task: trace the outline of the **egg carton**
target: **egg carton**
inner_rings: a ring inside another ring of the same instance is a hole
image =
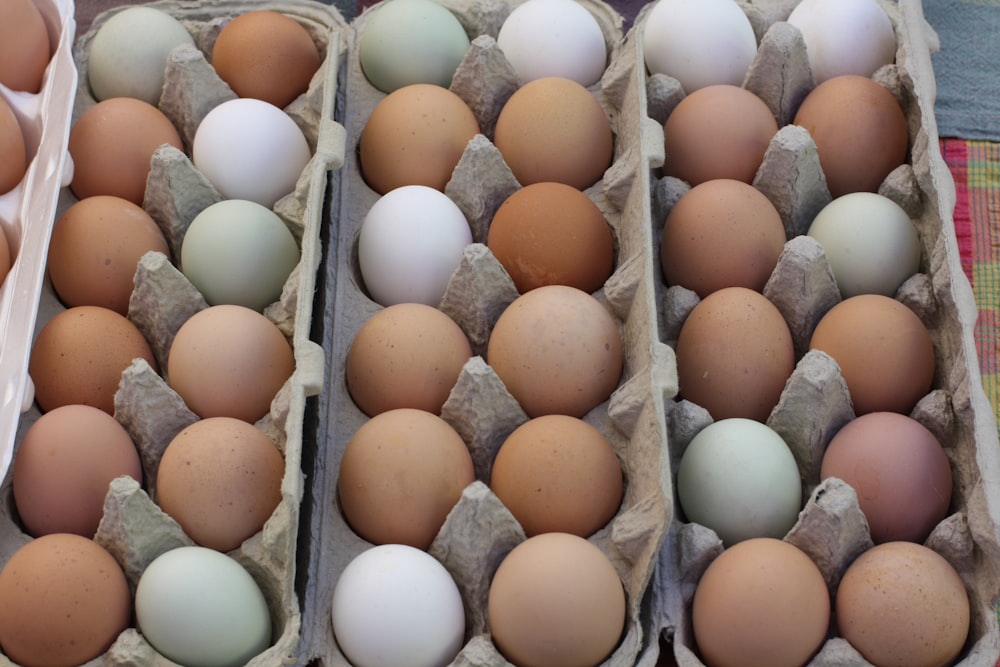
[[[608,525],[589,538],[614,564],[627,595],[627,624],[621,641],[604,665],[633,665],[646,640],[643,621],[648,585],[672,507],[669,474],[665,457],[666,427],[663,397],[675,392],[670,348],[655,339],[656,327],[649,214],[647,153],[657,147],[655,123],[640,123],[645,80],[634,39],[622,41],[622,17],[600,0],[579,0],[601,24],[610,56],[602,80],[588,88],[608,113],[614,135],[614,158],[602,179],[585,191],[613,228],[616,251],[615,272],[594,295],[614,317],[623,336],[624,373],[613,395],[585,416],[612,444],[622,464],[625,481],[624,502]],[[473,665],[508,665],[492,643],[486,609],[490,580],[503,557],[526,537],[519,524],[488,487],[491,462],[503,439],[528,418],[484,358],[489,333],[500,313],[518,295],[511,280],[484,243],[489,222],[500,204],[519,187],[490,138],[491,129],[502,105],[517,87],[517,77],[495,42],[500,26],[516,4],[493,1],[470,3],[457,0],[442,2],[458,18],[473,42],[450,87],[474,109],[484,133],[471,140],[445,191],[468,218],[473,236],[439,306],[467,332],[473,351],[441,413],[462,436],[471,450],[476,474],[428,550],[449,570],[461,590],[466,616],[465,645],[452,664]],[[347,132],[347,161],[336,177],[338,191],[323,285],[326,294],[324,344],[327,351],[328,393],[320,405],[313,483],[307,501],[311,544],[305,603],[302,665],[348,665],[332,634],[331,598],[340,574],[354,557],[373,546],[353,532],[342,515],[336,489],[340,461],[349,439],[368,418],[350,398],[344,375],[346,354],[358,329],[382,307],[366,295],[357,262],[357,236],[366,214],[378,197],[361,176],[356,149],[362,129],[376,104],[386,96],[366,81],[358,60],[358,40],[373,10],[368,10],[353,21],[343,91],[343,122]]]
[[[38,93],[14,91],[0,83],[0,95],[12,108],[24,135],[29,163],[25,176],[17,187],[0,196],[0,224],[9,244],[12,263],[10,271],[0,288],[0,339],[4,344],[0,357],[0,476],[5,475],[12,461],[17,423],[22,413],[27,410],[34,398],[34,389],[27,372],[33,329],[44,278],[45,257],[56,211],[60,188],[68,183],[71,174],[67,146],[77,73],[73,60],[72,47],[76,32],[73,0],[37,0],[36,4],[44,20],[53,52]]]
[[[313,154],[291,193],[277,201],[273,209],[291,229],[301,249],[301,260],[285,283],[280,299],[263,311],[292,344],[296,370],[271,402],[270,412],[255,425],[274,441],[286,460],[279,504],[261,531],[228,554],[250,573],[264,594],[272,619],[272,643],[249,665],[293,664],[298,649],[302,616],[297,590],[298,530],[305,479],[302,469],[307,404],[324,388],[324,350],[312,340],[314,296],[322,252],[321,231],[325,223],[330,172],[343,164],[344,128],[333,117],[346,23],[332,8],[306,0],[255,2],[248,0],[158,0],[145,5],[162,10],[179,20],[192,34],[196,47],[179,47],[170,56],[160,108],[174,122],[188,148],[198,123],[215,105],[236,96],[215,74],[207,57],[217,34],[229,19],[251,10],[270,9],[292,17],[304,25],[321,50],[321,66],[305,92],[285,109],[303,131]],[[198,419],[150,364],[138,358],[123,374],[115,400],[115,417],[127,430],[139,449],[145,482],[142,486],[128,476],[114,480],[106,498],[104,517],[93,539],[113,554],[123,568],[133,593],[145,566],[169,549],[194,543],[154,502],[156,472],[163,450],[180,430]],[[128,316],[147,338],[161,369],[174,335],[187,318],[208,306],[200,294],[162,253],[146,253],[137,270]],[[165,145],[154,154],[143,206],[162,228],[173,256],[177,258],[186,227],[203,208],[223,199],[181,151]],[[87,85],[88,46],[99,28],[126,5],[102,12],[68,52],[73,37],[65,37],[67,73],[56,83],[66,110],[60,153],[42,162],[49,175],[58,174],[71,120],[96,103]],[[175,665],[152,647],[134,626],[123,631],[108,651],[88,665]],[[2,485],[3,508],[0,512],[0,564],[30,538],[18,523],[8,474]],[[34,265],[41,295],[32,304],[33,338],[53,316],[64,309],[43,273],[46,245],[39,243]],[[57,217],[78,200],[68,186],[53,195],[49,217]],[[30,405],[17,424],[16,443],[41,414],[37,404]],[[0,664],[13,664],[4,655]]]
[[[878,192],[899,204],[916,224],[922,245],[921,271],[902,285],[895,296],[918,314],[932,336],[937,365],[932,389],[910,415],[930,429],[944,446],[953,470],[954,490],[951,512],[933,531],[924,544],[944,556],[960,574],[970,598],[971,622],[968,640],[957,665],[994,665],[1000,654],[1000,632],[997,625],[998,566],[1000,562],[1000,450],[994,413],[982,387],[973,335],[977,312],[971,288],[963,272],[951,217],[955,202],[954,182],[940,154],[934,114],[935,83],[929,54],[939,47],[936,36],[924,20],[919,0],[881,3],[894,25],[897,40],[896,63],[881,68],[873,77],[893,92],[905,111],[910,139],[909,161],[889,175]],[[813,85],[807,68],[785,66],[808,61],[800,34],[785,21],[798,0],[741,3],[761,45],[743,85],[766,101],[782,127],[771,143],[754,181],[780,212],[790,240],[763,292],[786,317],[797,351],[795,369],[767,423],[784,438],[796,456],[807,500],[797,522],[784,539],[812,556],[833,593],[847,565],[873,544],[854,492],[838,479],[819,481],[819,464],[829,439],[855,414],[835,361],[821,352],[806,352],[810,335],[820,316],[841,299],[820,246],[805,234],[814,216],[830,200],[811,139],[805,130],[789,125],[796,104]],[[644,667],[671,660],[681,667],[702,666],[691,627],[691,602],[700,576],[724,547],[713,530],[685,520],[677,511],[665,538],[652,586],[652,634],[659,637],[639,661]],[[675,475],[682,452],[696,433],[712,421],[706,409],[676,397],[667,403],[670,460]],[[683,287],[667,287],[659,276],[655,285],[660,338],[673,346],[682,323],[699,298]],[[648,155],[651,171],[651,232],[657,247],[669,209],[689,188],[683,181],[659,175],[663,154]],[[661,125],[684,94],[677,81],[662,74],[648,77],[640,112]],[[846,640],[831,635],[809,665],[870,665]],[[640,12],[629,36],[640,43],[649,5]]]

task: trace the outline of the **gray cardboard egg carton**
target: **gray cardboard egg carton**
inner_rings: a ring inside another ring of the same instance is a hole
[[[301,21],[321,49],[322,63],[308,90],[286,109],[304,131],[313,154],[292,192],[273,207],[299,241],[302,259],[285,284],[280,300],[267,308],[264,314],[277,324],[292,344],[297,369],[271,403],[270,412],[255,425],[274,440],[286,459],[280,503],[261,531],[229,554],[251,573],[265,595],[272,617],[272,645],[248,664],[266,666],[292,663],[298,649],[302,615],[296,588],[299,516],[305,481],[301,466],[307,398],[322,391],[325,353],[311,339],[315,285],[321,258],[320,231],[326,219],[324,204],[331,170],[343,164],[343,128],[334,121],[334,102],[342,52],[343,19],[324,5],[307,1],[255,2],[232,0],[162,0],[148,4],[174,16],[191,31],[198,48],[180,47],[170,57],[160,108],[175,124],[188,147],[198,122],[213,106],[236,96],[214,73],[205,57],[225,21],[250,9],[273,9]],[[94,539],[111,552],[123,567],[133,592],[145,565],[170,548],[193,544],[177,523],[155,505],[155,476],[160,456],[174,435],[197,418],[146,361],[137,360],[124,372],[115,401],[115,418],[127,428],[140,451],[145,481],[143,487],[127,476],[114,480],[105,501],[105,514]],[[138,268],[128,316],[148,339],[161,370],[174,334],[187,318],[207,306],[202,296],[161,253],[147,253]],[[173,256],[177,258],[187,225],[204,208],[222,198],[181,151],[165,146],[154,156],[143,205],[165,232]],[[87,664],[97,666],[172,665],[132,627],[123,632],[107,653]],[[76,42],[73,55],[80,75],[69,95],[76,93],[74,119],[95,102],[87,86],[88,47],[97,29],[121,7],[102,13]],[[29,538],[16,521],[9,476],[2,485],[3,510],[0,514],[0,565]],[[35,332],[63,308],[46,279],[38,305]],[[17,442],[40,415],[37,404],[26,412],[18,425]],[[58,215],[78,200],[67,187],[60,192]],[[0,664],[13,664],[4,655]]]
[[[603,27],[610,59],[602,80],[589,89],[609,113],[615,138],[614,162],[600,181],[585,191],[612,225],[616,244],[616,270],[595,296],[612,312],[622,332],[625,360],[623,377],[613,396],[584,417],[610,440],[621,461],[626,482],[624,504],[609,524],[590,538],[611,559],[627,593],[627,625],[622,640],[605,665],[634,665],[645,642],[646,594],[656,558],[672,509],[669,473],[665,456],[666,429],[662,398],[676,392],[670,348],[657,341],[649,212],[647,154],[658,146],[655,123],[640,122],[645,80],[634,40],[622,42],[622,17],[598,0],[581,1]],[[499,109],[518,85],[515,74],[494,40],[512,6],[501,1],[473,3],[456,0],[442,3],[456,14],[473,43],[451,86],[475,111],[484,133],[471,140],[445,191],[468,218],[474,236],[438,307],[460,323],[474,350],[441,414],[461,434],[472,452],[477,480],[468,486],[429,550],[446,566],[460,587],[466,609],[466,643],[453,665],[508,665],[491,642],[486,611],[489,583],[501,559],[526,536],[516,521],[488,487],[491,460],[508,433],[528,419],[483,357],[490,330],[500,313],[517,295],[514,284],[484,244],[488,225],[499,204],[519,187],[490,138]],[[345,356],[356,331],[380,307],[365,294],[356,261],[356,241],[361,223],[378,195],[363,182],[356,156],[357,140],[372,109],[385,95],[366,82],[357,58],[357,41],[372,10],[355,19],[342,91],[344,125],[347,131],[347,161],[336,177],[336,203],[325,277],[326,306],[327,394],[321,405],[308,530],[313,541],[305,595],[305,614],[313,620],[304,626],[302,664],[344,665],[348,662],[336,645],[330,615],[332,594],[340,573],[352,558],[371,546],[350,530],[338,506],[336,487],[340,459],[349,439],[367,418],[350,398],[344,378]]]
[[[953,512],[936,527],[925,543],[944,556],[960,573],[970,597],[972,616],[969,639],[958,664],[970,667],[995,664],[1000,651],[996,600],[1000,585],[1000,450],[993,410],[983,391],[972,332],[978,314],[970,286],[962,271],[951,217],[955,201],[954,184],[940,154],[933,108],[935,87],[929,52],[938,48],[936,36],[924,21],[919,0],[902,0],[898,3],[882,2],[894,25],[898,44],[895,64],[880,69],[873,77],[894,93],[904,109],[909,125],[911,160],[888,176],[879,191],[902,206],[917,226],[922,245],[921,271],[901,286],[895,297],[918,313],[932,335],[937,365],[933,387],[910,414],[936,434],[949,456],[954,476]],[[780,128],[753,183],[775,203],[790,238],[764,293],[786,317],[800,361],[767,423],[786,439],[798,461],[807,503],[786,539],[808,553],[819,567],[833,593],[848,563],[873,544],[853,491],[838,479],[818,483],[822,454],[834,432],[855,415],[837,364],[823,352],[807,352],[809,338],[820,316],[841,299],[819,244],[804,235],[815,214],[830,200],[811,138],[805,130],[789,125],[797,105],[813,85],[800,33],[784,21],[798,0],[742,2],[761,46],[743,85],[765,99],[778,119]],[[700,575],[723,547],[713,531],[675,516],[664,542],[652,588],[652,628],[680,667],[702,666],[692,634],[690,604]],[[702,407],[676,398],[667,404],[670,457],[674,471],[685,446],[712,419]],[[661,337],[671,345],[698,296],[682,287],[666,287],[659,276],[655,284]],[[642,112],[661,124],[684,95],[675,79],[658,74],[647,78]],[[657,244],[669,208],[689,189],[687,184],[671,177],[659,178],[653,170],[650,225]],[[814,666],[870,665],[844,640],[831,637],[810,664]],[[631,35],[639,41],[649,6],[639,14]],[[654,642],[640,664],[652,667],[659,653]],[[654,168],[662,164],[662,153],[649,160]]]

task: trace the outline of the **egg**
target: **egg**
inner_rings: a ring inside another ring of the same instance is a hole
[[[1,287],[12,267],[13,261],[12,250],[7,237],[7,233],[0,224],[0,285]]]
[[[898,101],[886,88],[869,78],[858,75],[842,75],[824,81],[808,94],[797,111],[793,123],[807,129],[815,143],[820,163],[831,195],[836,198],[848,193],[861,191],[876,192],[890,172],[905,162],[908,154],[908,132],[906,118]]]
[[[432,0],[389,0],[374,5],[358,36],[358,60],[363,73],[372,86],[387,94],[412,84],[431,84],[446,88],[450,86],[454,73],[471,46],[469,38],[456,16],[444,6]]]
[[[222,26],[212,48],[211,64],[221,79],[227,83],[239,97],[262,100],[282,109],[306,91],[321,64],[320,52],[306,28],[292,17],[273,10],[245,11]]]
[[[487,607],[488,619],[493,642],[506,659],[520,667],[596,666],[608,657],[619,643],[624,629],[626,596],[615,568],[600,549],[581,537],[563,533],[544,533],[527,539],[514,548],[501,562],[490,584]]]
[[[311,151],[307,140],[297,123],[280,108],[262,100],[250,98],[239,98],[221,103],[208,112],[198,125],[193,142],[191,154],[194,165],[212,184],[224,198],[249,200],[271,209],[277,200],[293,192],[300,176],[311,158]]]
[[[902,303],[886,296],[867,294],[845,299],[827,312],[817,324],[810,341],[810,349],[822,350],[836,361],[849,390],[855,413],[860,415],[872,412],[885,411],[909,414],[918,401],[930,391],[934,377],[935,365],[934,348],[929,332],[916,314]]]
[[[486,360],[530,418],[550,414],[563,414],[581,418],[589,411],[608,399],[618,384],[624,364],[623,345],[616,321],[605,307],[591,295],[570,286],[550,285],[537,288],[518,297],[501,313],[489,337]]]
[[[180,431],[168,444],[158,465],[156,481],[156,499],[161,509],[178,522],[185,533],[199,545],[226,552],[236,549],[247,539],[260,532],[281,501],[281,484],[284,473],[284,459],[273,441],[256,427],[241,420],[227,417],[215,417],[197,421]]]
[[[193,315],[180,326],[170,347],[167,364],[167,379],[171,388],[178,393],[190,409],[201,418],[230,417],[253,423],[268,414],[272,400],[294,371],[295,361],[291,346],[279,328],[262,314],[242,306],[219,305],[207,308]]]
[[[611,275],[614,267],[614,237],[611,229],[597,205],[581,191],[566,184],[546,182],[528,185],[515,192],[502,203],[491,220],[486,244],[510,276],[519,292],[524,293],[539,286],[557,284],[570,286],[589,293],[597,291]]]
[[[47,267],[52,286],[62,303],[69,307],[85,305],[100,306],[127,316],[138,262],[146,252],[159,252],[169,257],[170,253],[164,234],[150,215],[138,205],[120,197],[109,195],[96,195],[76,202],[63,212],[54,225],[49,245]]]
[[[562,77],[545,77],[528,82],[516,90],[502,107],[494,130],[494,143],[521,186],[542,182],[558,182],[583,190],[600,180],[613,159],[614,139],[608,115],[595,97],[581,83]]]
[[[403,544],[425,550],[429,548],[451,510],[459,500],[464,489],[475,480],[471,455],[460,435],[445,421],[432,413],[410,408],[399,408],[378,414],[363,424],[348,442],[342,458],[337,484],[340,507],[350,527],[361,537],[374,544]]]
[[[513,9],[501,26],[495,41],[516,72],[522,84],[544,77],[560,77],[572,80],[586,87],[596,84],[603,74],[607,61],[607,49],[601,28],[596,19],[583,5],[573,0],[527,0]]]
[[[28,167],[28,151],[24,135],[17,117],[9,103],[0,95],[0,155],[4,155],[4,160],[0,164],[0,196],[15,189],[23,179]]]
[[[50,665],[81,665],[102,655],[131,623],[132,603],[129,586],[122,568],[111,554],[92,540],[75,534],[54,533],[33,539],[17,548],[0,571],[0,598],[5,601],[0,607],[0,644],[7,658],[25,667],[46,667]]]
[[[32,346],[28,370],[35,387],[35,399],[43,411],[49,411],[63,405],[74,404],[90,405],[110,414],[114,414],[114,396],[118,389],[122,373],[138,358],[144,359],[155,371],[157,365],[149,344],[135,325],[122,315],[109,309],[95,306],[77,306],[58,313],[41,328]]]
[[[120,476],[129,476],[141,483],[143,476],[138,452],[128,432],[112,416],[95,407],[72,404],[58,407],[42,415],[27,430],[18,446],[13,463],[12,488],[17,514],[29,534],[36,536],[54,533],[73,533],[89,538],[93,537],[104,514],[104,502],[111,481]]]
[[[689,94],[706,86],[723,84],[740,86],[757,52],[756,38],[750,22],[740,5],[733,0],[660,0],[653,5],[643,25],[643,42],[644,64],[650,74],[665,74],[679,81],[684,91]]]
[[[841,580],[837,591],[835,604],[837,631],[871,663],[877,665],[905,665],[909,667],[942,667],[953,664],[965,645],[970,627],[970,605],[965,585],[953,566],[938,553],[923,545],[907,542],[888,542],[865,551],[848,567]]]
[[[91,92],[98,101],[118,97],[132,97],[158,106],[163,87],[168,58],[173,49],[182,45],[194,46],[194,40],[185,27],[168,12],[152,7],[134,6],[124,8],[111,16],[97,28],[89,45],[87,65],[87,78]]]
[[[677,368],[680,396],[705,408],[715,420],[738,417],[764,422],[777,403],[795,364],[795,355],[790,331],[779,310],[762,294],[744,287],[727,287],[711,293],[694,307],[682,325],[676,345]]]
[[[379,667],[406,665],[410,667],[438,667],[449,664],[456,657],[464,642],[465,618],[463,601],[459,589],[446,568],[430,554],[407,545],[387,544],[372,547],[355,556],[341,572],[334,589],[331,609],[333,630],[338,646],[352,664]]]
[[[715,179],[696,185],[678,200],[667,217],[660,243],[660,264],[668,285],[680,285],[695,292],[702,298],[721,288],[738,286],[761,291],[773,272],[786,240],[786,233],[780,215],[765,195],[749,184],[731,179]]]
[[[416,303],[399,303],[378,311],[365,321],[352,340],[345,361],[345,377],[348,390],[353,400],[367,415],[372,416],[396,408],[415,408],[439,414],[466,363],[472,356],[471,344],[463,331],[448,315],[433,307]]]
[[[74,167],[70,188],[79,200],[99,194],[117,196],[141,206],[144,198],[146,182],[154,152],[164,143],[183,151],[182,142],[177,130],[171,122],[157,107],[136,98],[118,97],[99,102],[82,113],[70,129],[68,148]]]
[[[838,431],[829,444],[823,457],[820,473],[821,479],[836,477],[848,483],[856,492],[861,509],[867,520],[872,539],[876,544],[901,540],[923,543],[937,524],[948,514],[952,493],[952,473],[948,458],[939,441],[924,425],[909,416],[890,412],[873,412],[861,416],[849,422]]]
[[[233,558],[214,550],[197,546],[184,546],[167,550],[150,562],[142,572],[135,590],[135,612],[138,630],[154,649],[171,661],[193,667],[239,667],[270,646],[272,625],[266,598],[254,578]]]
[[[757,537],[783,538],[796,522],[801,508],[801,485],[798,467],[791,451],[780,435],[761,422],[742,418],[729,418],[714,422],[700,430],[684,451],[677,472],[677,491],[681,506],[688,521],[695,522],[714,530],[726,546]]]
[[[42,87],[43,78],[53,50],[43,16],[34,0],[4,0],[0,5],[0,83],[15,91],[21,91],[33,94],[39,93]]]
[[[736,85],[717,84],[704,87],[688,94],[671,112],[664,125],[665,160],[663,166],[664,175],[677,177],[692,186],[714,179],[732,179],[750,183],[760,166],[769,143],[778,130],[777,121],[764,101],[753,93]]]
[[[831,613],[830,595],[820,570],[806,554],[794,545],[774,538],[762,537],[744,541],[729,547],[712,561],[699,580],[694,595],[691,619],[696,643],[702,659],[708,667],[749,667],[757,665],[800,667],[807,664],[826,640]]]
[[[364,125],[358,144],[360,169],[365,182],[376,192],[383,195],[394,189],[407,185],[423,185],[443,192],[469,141],[481,131],[475,115],[463,99],[446,88],[431,84],[411,84],[394,90],[376,104]]]
[[[562,415],[545,415],[530,420],[516,428],[503,442],[495,457],[490,478],[490,488],[516,518],[528,536],[549,532],[569,533],[586,538],[605,526],[617,513],[623,497],[623,476],[620,463],[610,443],[598,429],[578,418]]]

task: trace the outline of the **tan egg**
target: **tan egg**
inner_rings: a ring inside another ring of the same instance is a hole
[[[774,538],[763,537],[745,540],[726,549],[712,561],[697,584],[692,607],[692,623],[697,647],[705,664],[715,667],[741,667],[755,665],[767,665],[773,667],[800,667],[808,663],[826,640],[831,613],[830,594],[820,570],[808,555],[790,543]]]
[[[726,287],[711,293],[692,310],[682,326],[676,345],[677,368],[680,396],[707,409],[715,421],[739,416],[764,423],[777,402],[795,365],[794,349],[790,331],[780,311],[761,293],[742,287]]]
[[[582,85],[572,80],[558,77],[545,77],[526,83],[513,94],[504,105],[497,119],[493,141],[518,181],[523,185],[544,182],[558,182],[583,190],[597,182],[612,163],[614,139],[608,116],[595,97]]]
[[[769,143],[778,130],[777,122],[767,105],[758,97],[749,91],[738,86],[720,84],[701,88],[686,96],[673,110],[664,125],[665,157],[663,171],[664,175],[677,177],[693,186],[714,179],[731,179],[751,183],[760,165]]]
[[[970,605],[965,585],[953,566],[942,556],[924,545],[908,542],[889,542],[874,547],[863,553],[848,567],[839,584],[835,600],[836,622],[839,633],[872,664],[904,667],[945,667],[954,663],[964,648],[970,627]]]
[[[406,407],[419,409],[438,414],[455,384],[464,365],[472,356],[471,346],[464,332],[448,315],[433,307],[416,303],[402,303],[387,307],[371,316],[358,331],[349,348],[345,364],[345,376],[348,389],[354,401],[367,415],[372,416],[391,409]]]
[[[442,418],[427,412],[406,407],[378,414],[362,425],[348,443],[341,462],[338,480],[338,497],[341,509],[349,525],[358,535],[374,544],[403,544],[427,550],[440,530],[448,514],[459,500],[464,489],[475,480],[471,455],[460,435]]]
[[[35,94],[41,90],[44,74],[51,56],[52,46],[44,20],[34,0],[3,0],[0,4],[0,82],[13,90]]]
[[[89,538],[93,537],[103,516],[104,502],[111,481],[120,476],[129,476],[141,483],[143,478],[139,455],[131,438],[123,426],[103,410],[85,405],[64,405],[43,414],[27,431],[19,444],[13,464],[12,483],[13,495],[18,514],[29,534],[36,536],[53,533],[73,533]]]
[[[15,258],[13,256],[12,250],[9,243],[6,232],[0,224],[0,287],[2,285],[10,271]]]
[[[786,233],[780,215],[765,195],[749,184],[731,179],[715,179],[695,186],[676,202],[666,220],[660,246],[660,262],[667,285],[680,285],[695,292],[702,298],[721,288],[737,286],[762,291],[776,265],[786,240]]]
[[[154,251],[169,256],[169,249],[164,235],[152,217],[136,204],[116,196],[98,195],[77,202],[64,212],[53,228],[49,249],[47,266],[52,285],[60,300],[67,306],[89,305],[102,306],[127,316],[138,261],[147,252]]]
[[[371,112],[359,140],[359,161],[362,174],[368,186],[381,195],[403,185],[423,185],[443,192],[468,143],[480,130],[476,116],[461,97],[445,88],[430,84],[412,84],[395,90],[380,101]]]
[[[27,170],[28,163],[27,152],[24,135],[15,113],[6,100],[0,95],[0,154],[4,158],[0,163],[0,196],[13,190],[21,183]]]
[[[548,414],[561,414],[580,417],[609,398],[619,382],[624,364],[623,346],[617,323],[607,309],[594,297],[576,288],[559,285],[550,285],[537,288],[520,296],[502,312],[491,333],[487,348],[487,361],[530,418]]]
[[[167,144],[183,151],[181,138],[170,120],[155,106],[134,98],[119,97],[102,100],[82,113],[70,130],[68,149],[74,164],[74,172],[70,187],[79,200],[96,195],[111,195],[120,197],[139,205],[143,203],[146,182],[153,154],[162,145]]]
[[[219,77],[229,85],[238,96],[260,99],[283,109],[306,90],[313,76],[320,67],[320,52],[305,27],[290,16],[274,11],[249,11],[234,18],[221,29],[212,49],[211,62]]]
[[[35,399],[44,412],[63,405],[80,404],[96,407],[110,414],[114,414],[114,396],[117,391],[122,374],[136,358],[144,359],[153,369],[158,368],[152,351],[139,329],[125,317],[115,311],[95,306],[79,306],[60,312],[44,325],[33,344],[29,362],[29,373],[35,386]]]
[[[7,658],[24,667],[48,667],[54,665],[81,665],[105,653],[121,632],[128,628],[132,619],[132,602],[128,582],[119,564],[111,554],[91,539],[71,534],[58,533],[35,538],[17,549],[0,571],[0,597],[4,602],[0,607],[0,643]]]
[[[544,285],[560,284],[575,287],[588,293],[596,292],[612,274],[614,260],[614,240],[611,229],[600,210],[589,197],[574,187],[560,183],[544,182],[525,186],[506,199],[497,210],[490,224],[487,241],[488,247],[510,276],[521,294]]]
[[[868,77],[856,75],[841,75],[827,80],[818,86],[804,99],[792,122],[807,129],[813,138],[830,193],[835,198],[854,192],[876,192],[891,171],[906,161],[908,150],[908,130],[905,115],[898,101],[886,88]]]
[[[218,417],[200,420],[185,428],[172,439],[164,451],[157,472],[156,499],[161,509],[178,522],[186,534],[199,545],[224,552],[236,549],[247,539],[260,532],[281,501],[281,484],[284,473],[284,459],[273,441],[253,425],[241,420],[227,417]]]
[[[810,349],[818,349],[830,355],[838,364],[851,396],[855,413],[859,415],[879,411],[885,411],[909,414],[918,401],[930,391],[934,377],[935,367],[934,349],[929,332],[915,313],[899,301],[883,295],[867,294],[845,299],[827,312],[819,322],[810,340]]]
[[[254,423],[268,413],[272,399],[293,374],[295,362],[291,346],[279,328],[262,314],[246,307],[233,305],[220,305],[207,308],[190,317],[179,329],[170,347],[167,364],[167,382],[184,400],[188,407],[200,417],[231,417]]]
[[[528,536],[549,532],[561,532],[588,537],[607,524],[616,514],[621,504],[623,492],[623,477],[620,464],[610,443],[596,428],[579,419],[563,415],[546,415],[528,421],[513,431],[499,449],[492,468],[490,487],[518,521]]]
[[[491,582],[488,597],[488,619],[493,642],[506,659],[520,667],[569,667],[596,666],[606,659],[619,643],[624,629],[626,597],[621,581],[612,563],[597,546],[578,536],[562,533],[546,533],[529,538],[514,548],[501,562]]]

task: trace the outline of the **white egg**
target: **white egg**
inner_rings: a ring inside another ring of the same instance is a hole
[[[295,121],[281,109],[264,101],[248,98],[241,98],[225,102],[212,109],[199,124],[193,141],[192,159],[195,166],[225,198],[251,200],[270,209],[277,200],[293,191],[299,177],[310,160],[311,154],[307,140]]]
[[[810,226],[807,235],[817,240],[822,246],[843,298],[864,294],[879,294],[893,297],[901,284],[920,270],[921,248],[918,232],[905,211],[891,199],[875,193],[858,192],[844,195],[832,201],[820,211]]]
[[[384,306],[409,302],[437,306],[444,294],[450,277],[460,263],[465,247],[472,243],[471,229],[463,213],[451,199],[438,190],[426,186],[412,185],[393,189],[377,200],[367,214],[362,224],[358,241],[359,267],[364,285],[372,299]]]
[[[643,32],[643,44],[646,66],[651,74],[665,74],[678,80],[687,95],[706,86],[724,84],[740,86],[757,52],[756,38],[749,20],[735,0],[659,0],[646,17]]]
[[[787,22],[799,29],[806,45],[810,65],[816,85],[839,75],[852,74],[869,77],[880,67],[894,62],[896,43],[893,27],[886,13],[875,0],[803,0],[789,15]]]
[[[497,44],[516,71],[522,84],[544,77],[559,77],[571,79],[584,86],[590,86],[601,78],[607,62],[607,49],[602,31],[595,17],[575,0],[527,0],[512,11],[502,25],[497,37]]]
[[[434,558],[422,550],[407,545],[387,544],[373,547],[355,557],[342,572],[334,590],[332,605],[332,620],[335,637],[341,650],[352,664],[361,667],[442,667],[449,664],[463,646],[465,625],[464,608],[460,593],[449,572]]]

